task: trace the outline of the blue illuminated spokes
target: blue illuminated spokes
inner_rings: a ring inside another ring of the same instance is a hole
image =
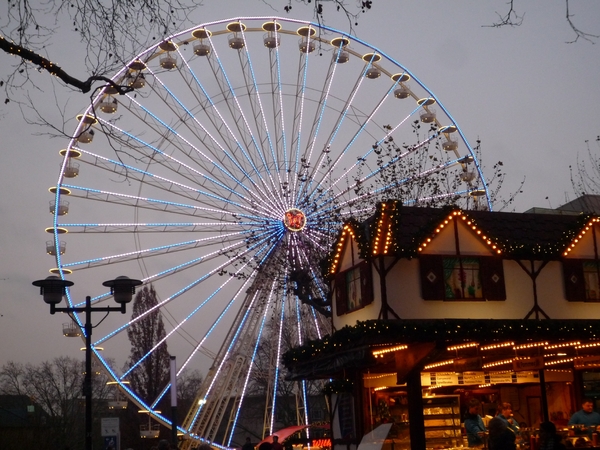
[[[228,266],[232,263],[228,261],[219,265],[213,269],[209,271],[204,275],[173,294],[153,307],[136,317],[126,324],[110,333],[93,344],[98,345],[108,339],[127,328],[130,325],[142,319],[151,313],[159,309],[173,300],[187,292],[191,289]],[[223,250],[218,250],[210,254],[203,258],[198,258],[179,265],[175,266],[164,271],[150,276],[142,281],[146,283],[156,281],[167,276],[192,267],[208,260],[217,255],[222,254]],[[263,248],[267,248],[262,244],[267,241],[276,233],[270,233],[270,235],[261,240],[241,253],[237,259],[242,258],[251,253],[254,248],[263,245]],[[224,249],[225,250],[230,250],[235,247],[239,247],[242,243],[237,243]]]
[[[399,81],[397,81],[392,84],[385,94],[358,128],[348,143],[341,152],[340,152],[329,170],[333,172],[366,127],[372,120],[377,112],[396,87]],[[322,163],[325,153],[322,153],[317,163],[313,167],[311,175],[308,178],[305,189],[309,190],[312,184],[315,171]],[[366,66],[363,73],[361,75],[361,80],[363,79],[366,72],[371,66],[374,55]],[[336,180],[335,184],[351,170],[350,168],[348,171]],[[362,160],[366,159],[372,150],[363,156]],[[328,144],[329,148],[333,143],[333,137]],[[351,101],[346,109],[347,110],[351,105]],[[340,120],[340,124],[337,126],[341,125],[342,120]],[[359,159],[356,164],[360,163]]]
[[[316,52],[298,51],[298,28],[309,24],[280,18],[269,32],[280,45],[266,47],[258,31],[266,19],[234,19],[238,42],[230,49],[224,21],[205,25],[209,54],[196,57],[191,50],[199,41],[189,36],[196,28],[168,38],[177,44],[175,70],[162,70],[157,62],[165,53],[156,47],[138,56],[145,64],[146,87],[118,97],[118,113],[103,115],[100,101],[113,98],[103,93],[94,100],[97,117],[94,142],[71,141],[72,160],[65,157],[57,185],[66,191],[53,197],[71,202],[69,216],[54,215],[53,228],[65,227],[70,233],[60,236],[70,244],[65,255],[56,255],[57,270],[64,278],[69,269],[83,276],[92,268],[101,276],[123,273],[155,285],[159,305],[136,319],[110,317],[120,325],[98,330],[97,346],[118,347],[125,338],[122,332],[152,312],[162,311],[167,335],[121,374],[107,370],[141,409],[154,409],[169,390],[168,382],[157,397],[145,403],[124,382],[127,376],[140,370],[161,344],[168,344],[169,351],[178,355],[178,376],[186,368],[211,367],[197,398],[203,401],[190,412],[181,431],[190,437],[214,440],[223,402],[231,400],[232,414],[224,433],[223,444],[232,445],[236,425],[243,419],[244,396],[251,394],[262,356],[261,341],[270,341],[269,357],[276,361],[283,351],[283,330],[289,331],[296,345],[331,331],[317,309],[297,299],[289,274],[300,268],[310,279],[308,302],[328,298],[327,284],[321,277],[317,262],[326,254],[343,221],[351,217],[364,218],[373,213],[374,203],[396,192],[409,192],[419,198],[405,198],[406,204],[452,198],[485,188],[477,161],[455,122],[440,103],[413,75],[382,52],[353,37],[340,34],[349,44],[331,46],[327,39],[340,33],[322,26],[320,33],[302,32],[303,45],[320,47]],[[272,429],[282,387],[278,365],[270,366],[263,426]],[[422,98],[436,99],[439,119],[431,126],[417,120]],[[306,223],[303,229],[286,230],[282,218],[286,210],[302,210]],[[304,408],[303,421],[309,421],[308,386],[300,383],[292,389]],[[446,176],[445,192],[437,188],[411,189],[436,176]],[[460,139],[460,150],[473,160],[440,146],[449,139]],[[407,88],[406,77],[392,73],[412,76],[409,98],[395,98],[399,87]],[[70,181],[67,168],[72,161],[82,165],[78,178]],[[381,159],[378,145],[385,149],[392,140],[397,146]],[[112,300],[107,292],[92,297],[94,303]],[[375,66],[382,74],[377,80],[364,76]],[[122,78],[136,70],[125,69],[114,80],[125,83]],[[343,50],[350,58],[339,63],[337,57]],[[152,418],[169,425],[163,416],[153,413]],[[54,247],[59,248],[59,233],[54,234]],[[242,23],[262,20],[244,28]],[[229,330],[224,340],[218,331]],[[475,175],[475,182],[461,183]],[[466,172],[472,163],[476,173]],[[86,129],[82,123],[75,135]],[[442,125],[453,125],[440,133]],[[68,303],[75,303],[68,292]]]
[[[219,160],[218,153],[225,154],[230,162],[234,162],[235,167],[243,171],[242,167],[232,157],[217,141],[197,119],[193,116],[193,122],[202,133],[200,136],[198,130],[190,126],[190,121],[183,121],[186,127],[203,145],[213,156],[212,158],[207,155],[199,149],[192,143],[178,132],[168,125],[155,114],[137,101],[133,96],[128,95],[129,100],[145,113],[144,117],[138,115],[136,110],[132,108],[128,108],[138,119],[143,121],[150,126],[154,122],[148,121],[148,116],[156,122],[170,131],[180,142],[176,143],[167,138],[171,144],[176,145],[180,151],[200,165],[204,162],[217,168],[224,178],[228,180],[233,181],[235,186],[241,188],[248,193],[253,194],[253,192],[222,164],[214,160]],[[219,181],[211,177],[207,177],[216,184],[225,188],[241,196],[242,194],[225,186]],[[169,159],[172,156],[159,152]],[[186,113],[191,115],[190,111],[186,109]],[[157,149],[151,148],[152,152]],[[139,147],[134,149],[140,151]],[[197,155],[201,159],[196,159]]]

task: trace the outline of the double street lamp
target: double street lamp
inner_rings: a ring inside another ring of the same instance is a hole
[[[44,279],[35,281],[31,284],[39,287],[45,303],[50,304],[50,313],[60,312],[73,313],[85,313],[84,331],[85,335],[85,375],[83,389],[85,400],[85,450],[92,450],[92,344],[91,337],[92,333],[91,312],[117,312],[126,313],[126,305],[131,302],[136,286],[142,285],[142,281],[129,278],[125,276],[120,276],[113,280],[102,282],[104,286],[109,287],[116,303],[120,305],[119,307],[101,306],[91,306],[91,297],[87,295],[85,306],[77,307],[78,306],[57,307],[66,293],[66,288],[72,286],[73,282],[64,280],[57,276],[51,275]]]

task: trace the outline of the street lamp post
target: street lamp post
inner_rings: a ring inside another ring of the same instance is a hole
[[[110,288],[115,301],[121,306],[117,307],[91,307],[91,296],[86,297],[85,307],[57,307],[66,292],[66,287],[71,287],[74,283],[53,275],[41,280],[34,281],[32,284],[39,287],[45,303],[50,304],[50,313],[60,312],[73,313],[85,313],[85,322],[84,326],[85,338],[85,377],[83,387],[83,394],[85,398],[85,450],[92,450],[92,344],[91,337],[92,333],[91,312],[117,312],[126,313],[126,304],[131,302],[136,286],[141,285],[142,281],[129,278],[125,276],[120,276],[113,280],[105,281],[103,285]]]

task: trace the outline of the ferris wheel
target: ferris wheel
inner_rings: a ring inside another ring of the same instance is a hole
[[[110,84],[102,88],[79,118],[74,137],[63,151],[60,172],[50,207],[54,220],[47,249],[56,261],[51,271],[59,276],[93,281],[123,273],[154,287],[165,326],[169,353],[177,355],[177,374],[194,367],[203,371],[206,377],[180,430],[185,436],[231,446],[248,396],[260,392],[263,435],[275,431],[279,397],[284,387],[298,399],[299,423],[310,423],[310,385],[285,383],[278,362],[285,349],[330,333],[330,296],[319,266],[346,218],[364,219],[374,212],[377,201],[394,197],[409,205],[457,204],[464,208],[492,208],[479,164],[461,129],[435,95],[407,69],[382,51],[354,37],[322,25],[283,18],[247,17],[207,23],[181,32],[142,52],[111,79],[132,90],[121,96]],[[144,399],[126,381],[155,349],[121,370],[123,348],[128,348],[127,330],[147,313],[134,318],[112,314],[94,330],[94,354],[126,395],[164,425],[172,424],[156,407],[168,392],[168,383],[156,398]],[[105,302],[111,295],[105,292],[91,299],[95,303]]]

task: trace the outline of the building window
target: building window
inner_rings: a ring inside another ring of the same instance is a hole
[[[453,256],[431,255],[420,255],[419,260],[420,264],[422,297],[426,300],[446,300],[450,301],[465,300],[506,300],[506,294],[502,259],[490,256]]]
[[[596,300],[600,299],[599,285],[598,266],[598,261],[583,261],[583,271],[585,286],[586,300]]]
[[[577,301],[600,302],[600,264],[598,260],[565,259],[563,262],[563,274],[565,286],[565,296],[568,301]]]
[[[363,306],[361,291],[361,276],[360,269],[361,268],[357,267],[346,271],[345,281],[347,296],[346,295],[347,310],[353,310]]]
[[[445,299],[479,299],[483,298],[483,294],[480,276],[480,263],[479,258],[464,258],[455,257],[451,258],[443,258],[444,277],[445,287]]]
[[[373,302],[373,295],[371,265],[368,262],[364,261],[359,264],[345,271],[338,273],[335,280],[335,284],[336,312],[338,316],[364,307]]]

